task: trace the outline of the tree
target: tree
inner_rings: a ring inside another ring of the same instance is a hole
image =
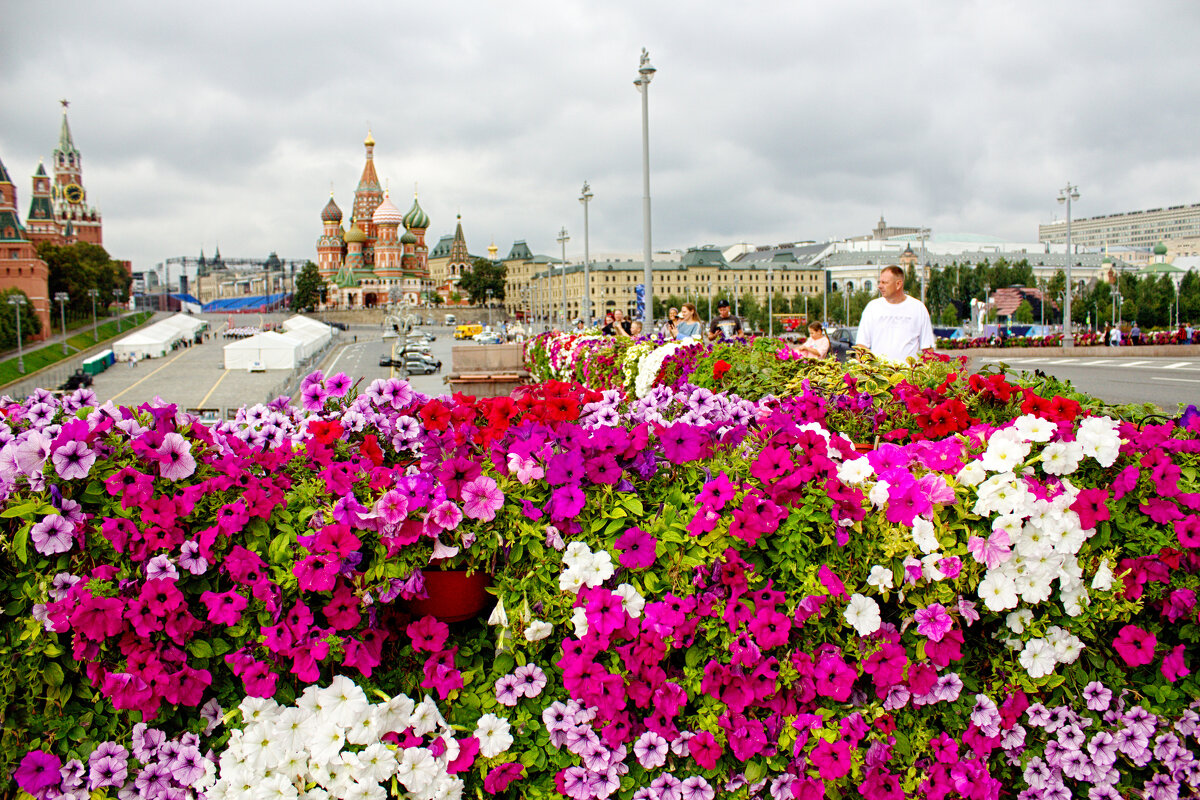
[[[485,258],[476,258],[473,263],[471,270],[463,274],[459,282],[459,289],[467,293],[472,304],[479,305],[487,301],[489,289],[492,301],[501,301],[505,299],[505,284],[507,268],[503,262],[494,262]]]
[[[305,264],[300,273],[296,276],[291,305],[293,311],[311,310],[316,308],[320,301],[321,291],[323,282],[316,264],[310,260]]]
[[[1020,324],[1033,324],[1035,321],[1033,308],[1028,299],[1022,301],[1013,314],[1013,321]]]
[[[41,332],[41,321],[35,313],[29,300],[25,293],[15,288],[0,291],[0,348],[9,349],[16,349],[17,344],[16,329],[16,320],[17,312],[16,308],[8,303],[8,299],[13,295],[21,295],[26,297],[26,301],[20,312],[22,342],[27,346],[32,338]]]
[[[947,327],[955,327],[959,325],[959,317],[956,307],[951,303],[946,303],[942,308],[939,318],[940,325]]]
[[[105,309],[114,299],[113,290],[119,290],[122,301],[128,299],[132,278],[121,263],[110,258],[106,250],[98,245],[82,242],[60,247],[48,242],[42,242],[37,245],[38,255],[49,267],[48,290],[51,297],[60,292],[66,292],[70,298],[66,306],[69,315],[75,317],[90,316],[92,312],[92,301],[88,290],[97,290],[97,309]]]

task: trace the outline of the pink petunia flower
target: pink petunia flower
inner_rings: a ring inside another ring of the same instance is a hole
[[[953,621],[944,606],[939,603],[934,603],[929,606],[919,610],[915,613],[914,618],[917,624],[917,632],[934,642],[938,642],[953,628]]]
[[[1123,627],[1114,641],[1113,646],[1130,667],[1146,665],[1153,661],[1157,640],[1154,634],[1148,632],[1135,625],[1130,624]]]
[[[1184,651],[1185,645],[1180,644],[1173,648],[1170,652],[1163,660],[1161,667],[1161,672],[1169,681],[1174,682],[1192,673],[1186,665],[1184,658]]]
[[[196,465],[195,460],[191,453],[191,444],[178,433],[170,432],[165,435],[161,444],[156,451],[159,457],[159,470],[162,477],[168,480],[177,481],[185,479],[194,473]]]
[[[511,783],[522,777],[525,766],[518,762],[508,762],[490,769],[484,780],[484,790],[490,794],[498,794],[506,790]]]
[[[71,440],[56,450],[51,456],[51,460],[59,476],[67,480],[86,478],[97,458],[96,453],[81,440]]]
[[[495,514],[504,504],[504,494],[493,479],[485,475],[481,475],[462,486],[461,492],[463,504],[463,512],[466,517],[483,521],[491,521],[495,518]]]

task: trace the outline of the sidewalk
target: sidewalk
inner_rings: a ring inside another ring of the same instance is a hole
[[[1017,347],[995,348],[938,349],[935,352],[953,357],[958,356],[993,358],[1038,356],[1053,357],[1131,358],[1170,357],[1195,358],[1200,356],[1200,345],[1151,345],[1111,347],[1100,345],[1093,346],[1053,347]]]

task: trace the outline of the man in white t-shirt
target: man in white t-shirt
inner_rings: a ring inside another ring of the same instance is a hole
[[[869,302],[863,312],[856,335],[856,345],[863,345],[880,357],[902,362],[910,356],[917,356],[923,350],[933,348],[935,343],[930,317],[924,303],[904,293],[904,272],[896,265],[884,267],[878,280],[879,297]]]

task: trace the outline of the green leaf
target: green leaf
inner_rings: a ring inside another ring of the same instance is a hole
[[[28,562],[28,542],[30,534],[31,526],[25,524],[17,533],[13,541],[13,549],[21,563],[24,564]]]
[[[45,667],[43,672],[46,682],[52,686],[61,686],[64,680],[64,673],[62,668],[58,663],[52,662]]]
[[[211,658],[214,654],[213,649],[204,639],[194,639],[189,644],[187,649],[195,657],[204,659]]]
[[[761,780],[767,774],[767,769],[765,765],[758,761],[752,761],[747,764],[745,771],[745,775],[748,782],[752,784]]]
[[[34,500],[9,507],[0,513],[0,517],[7,518],[32,516],[38,507],[38,501]]]

